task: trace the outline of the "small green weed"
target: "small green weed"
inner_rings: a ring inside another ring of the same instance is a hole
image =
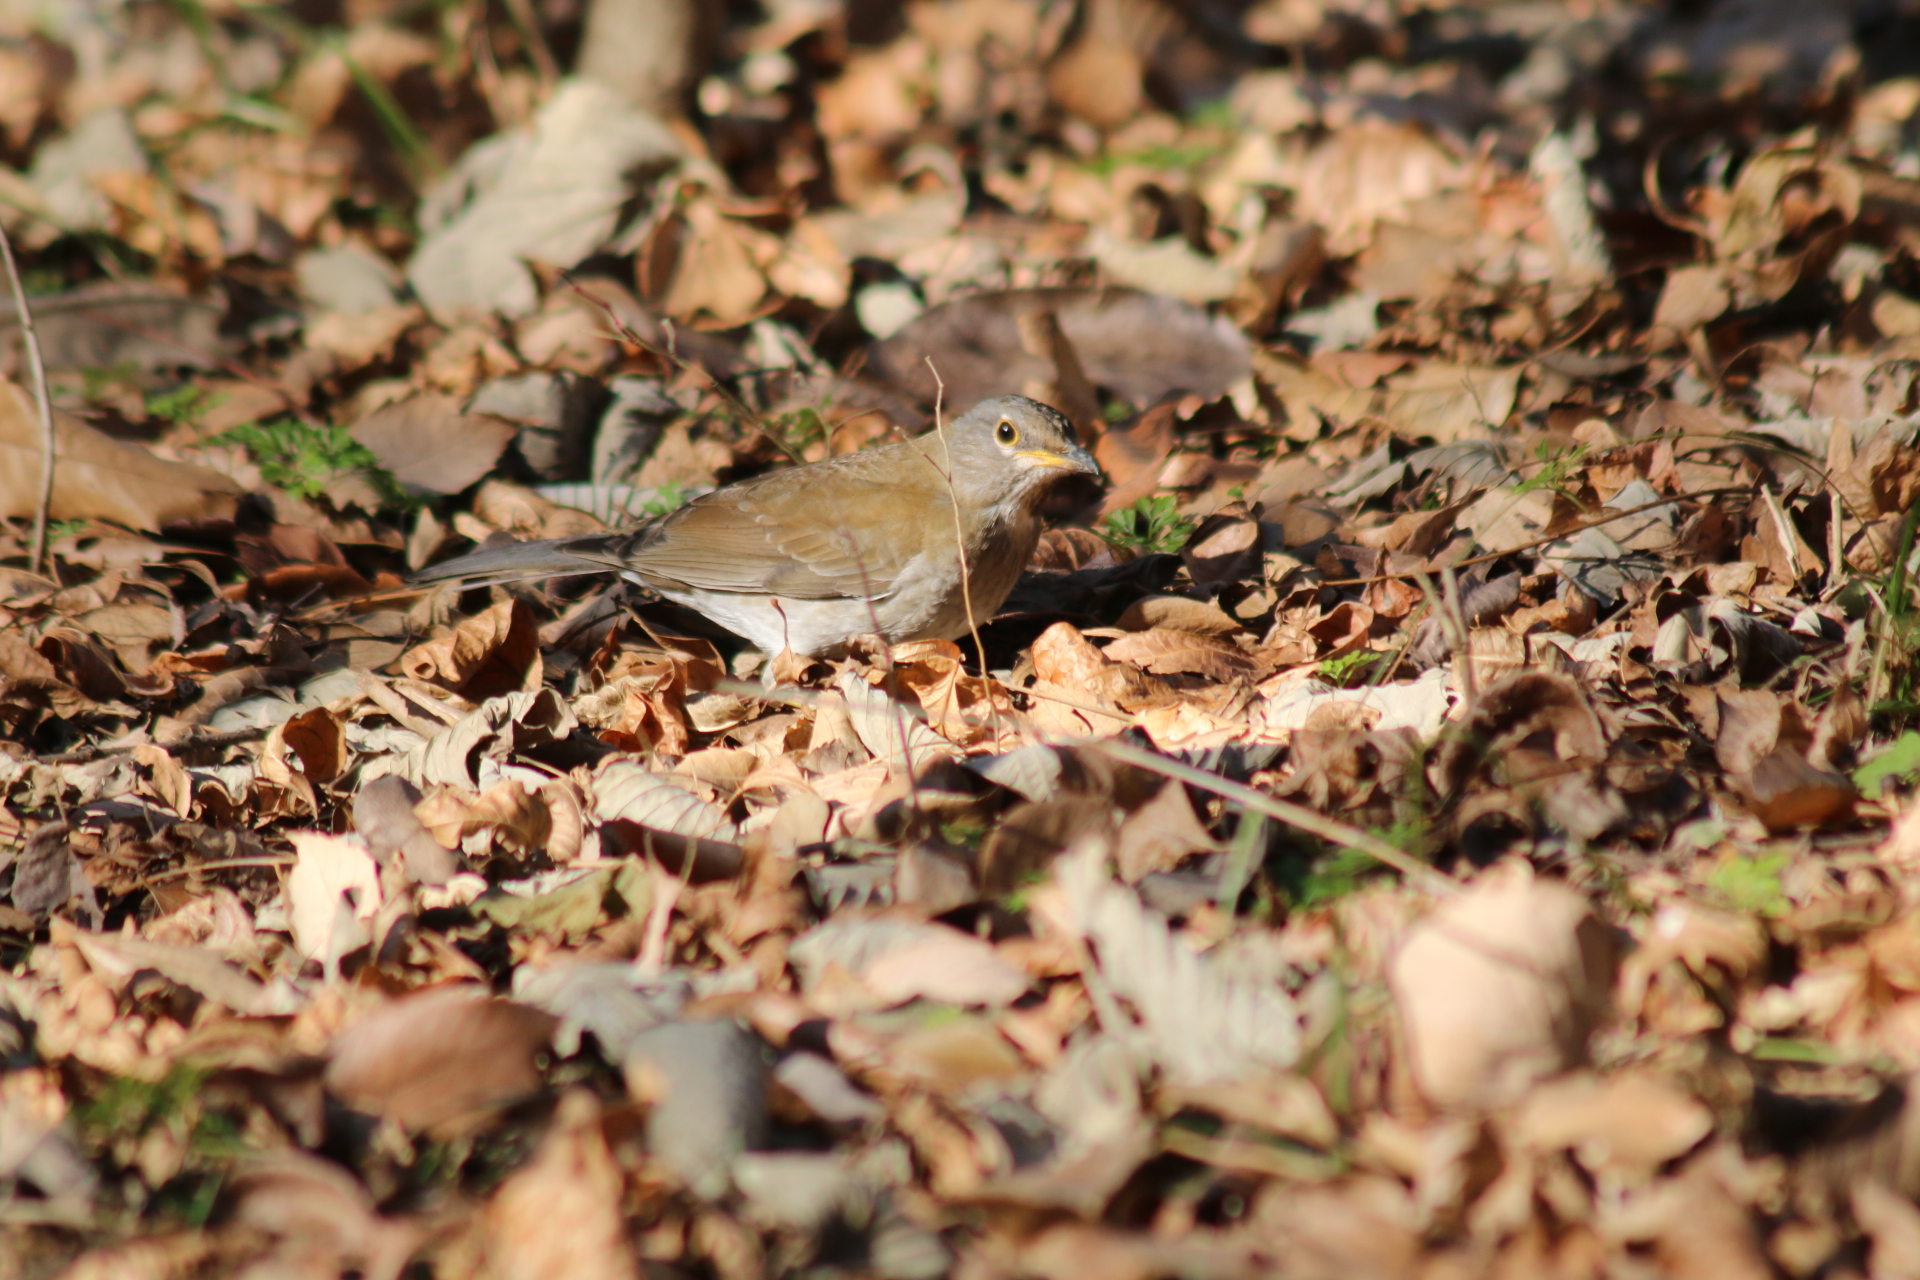
[[[1867,761],[1854,771],[1853,780],[1861,792],[1870,797],[1882,795],[1886,781],[1908,779],[1920,770],[1920,732],[1908,731],[1888,747]]]
[[[1290,905],[1295,909],[1308,909],[1335,901],[1353,893],[1371,876],[1384,870],[1378,860],[1359,849],[1342,848],[1323,855],[1312,862],[1286,889]]]
[[[1024,873],[1019,883],[1004,899],[1004,907],[1011,914],[1022,914],[1029,908],[1029,892],[1048,881],[1048,874],[1045,870],[1035,869]]]
[[[654,496],[640,505],[636,514],[651,517],[663,517],[684,505],[687,499],[687,490],[677,483],[668,483],[656,487]]]
[[[83,399],[91,402],[101,400],[112,387],[137,385],[142,373],[138,365],[130,361],[123,361],[113,365],[84,368],[80,370]]]
[[[941,838],[949,844],[977,850],[991,829],[989,823],[980,818],[969,815],[963,815],[959,817],[939,822],[938,829]]]
[[[1229,97],[1221,97],[1200,105],[1191,112],[1188,118],[1191,124],[1205,128],[1215,128],[1228,131],[1238,131],[1241,127],[1241,123]]]
[[[193,1105],[205,1079],[204,1073],[178,1067],[158,1081],[146,1081],[125,1077],[109,1077],[99,1090],[74,1107],[74,1121],[83,1135],[105,1142],[119,1137],[137,1137],[156,1125],[186,1114]]]
[[[826,442],[829,433],[827,421],[817,408],[806,406],[795,410],[768,416],[765,420],[765,428],[795,454],[804,454],[809,447]]]
[[[27,266],[22,264],[21,279],[23,288],[30,299],[60,293],[68,286],[67,272],[59,267],[48,265]]]
[[[1359,674],[1384,655],[1370,650],[1357,650],[1321,662],[1315,670],[1320,678],[1328,683],[1341,688],[1353,687],[1359,683]]]
[[[169,391],[149,395],[145,402],[148,414],[177,425],[190,425],[197,422],[207,413],[225,401],[226,393],[209,393],[196,385],[186,384]]]
[[[1178,500],[1173,494],[1145,496],[1128,508],[1109,514],[1098,531],[1109,543],[1150,553],[1177,553],[1197,524],[1193,519],[1178,512]]]
[[[321,495],[334,479],[356,473],[365,475],[389,502],[403,505],[408,498],[394,477],[382,467],[373,452],[353,437],[345,426],[334,424],[310,424],[292,418],[245,424],[223,433],[218,440],[245,446],[268,482],[308,500]]]
[[[1216,143],[1197,143],[1188,145],[1156,145],[1125,153],[1105,153],[1086,162],[1084,167],[1096,176],[1110,176],[1124,166],[1134,165],[1150,169],[1192,171],[1223,154],[1223,147]]]
[[[1736,911],[1774,918],[1783,915],[1790,905],[1781,883],[1781,874],[1788,858],[1784,852],[1765,853],[1748,856],[1735,852],[1724,857],[1708,874],[1707,885]]]
[[[1908,724],[1920,709],[1920,608],[1915,608],[1915,593],[1907,569],[1920,528],[1920,504],[1906,512],[1891,571],[1880,585],[1884,610],[1878,613],[1874,626],[1876,641],[1869,687],[1872,711]]]
[[[1559,449],[1543,441],[1535,447],[1534,454],[1541,467],[1534,474],[1521,480],[1515,487],[1515,494],[1544,490],[1559,492],[1567,488],[1577,467],[1584,459],[1588,451],[1585,446],[1569,449]]]

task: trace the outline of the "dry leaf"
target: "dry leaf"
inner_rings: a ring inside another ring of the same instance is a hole
[[[56,413],[56,462],[50,518],[57,520],[94,518],[113,521],[134,529],[157,530],[173,521],[210,519],[232,515],[240,486],[224,475],[204,467],[158,458],[146,449],[113,438],[74,418]],[[38,505],[43,446],[38,415],[30,395],[18,385],[0,379],[0,517],[31,518]]]
[[[367,942],[365,923],[375,917],[382,900],[377,867],[364,845],[356,839],[317,832],[289,833],[299,857],[287,879],[288,918],[296,948],[306,959],[332,961]]]
[[[453,396],[428,394],[415,396],[377,410],[354,424],[350,431],[401,484],[430,493],[456,494],[486,476],[519,429],[514,423],[487,413],[463,414]]]
[[[542,1085],[537,1059],[548,1043],[558,1019],[527,1006],[493,998],[481,987],[457,985],[430,989],[388,1001],[338,1033],[331,1044],[325,1078],[328,1090],[351,1105],[385,1116],[411,1131],[438,1129],[476,1117],[529,1095]]]
[[[485,1280],[535,1280],[562,1275],[587,1280],[638,1280],[641,1270],[628,1239],[622,1208],[623,1176],[610,1151],[600,1123],[600,1106],[591,1093],[577,1088],[563,1095],[551,1124],[531,1160],[500,1185],[486,1205]]]
[[[1582,1060],[1588,1035],[1606,1004],[1614,964],[1612,940],[1579,895],[1561,885],[1535,880],[1525,867],[1506,863],[1464,892],[1443,902],[1411,930],[1392,958],[1389,975],[1413,1079],[1427,1100],[1442,1108],[1486,1106],[1515,1099],[1536,1081]]]

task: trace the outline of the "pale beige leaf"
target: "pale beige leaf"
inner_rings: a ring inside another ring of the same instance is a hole
[[[1515,1098],[1535,1081],[1576,1063],[1584,1055],[1587,1036],[1607,1001],[1613,961],[1609,935],[1579,894],[1558,883],[1535,880],[1524,864],[1509,864],[1489,873],[1467,891],[1442,903],[1431,915],[1414,926],[1390,961],[1389,978],[1414,1079],[1427,1099],[1439,1107],[1488,1105]]]

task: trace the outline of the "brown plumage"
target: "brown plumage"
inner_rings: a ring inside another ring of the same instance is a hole
[[[612,571],[696,610],[766,650],[818,655],[876,630],[892,641],[957,637],[967,630],[969,606],[977,622],[990,618],[1011,591],[1040,536],[1039,504],[1055,481],[1071,473],[1098,474],[1098,467],[1059,412],[1023,396],[985,400],[939,433],[771,473],[717,490],[637,530],[484,549],[423,571],[418,580],[478,579],[487,581]]]

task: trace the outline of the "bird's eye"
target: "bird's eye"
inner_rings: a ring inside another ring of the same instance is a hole
[[[997,441],[1006,446],[1013,446],[1019,440],[1019,430],[1009,421],[1003,420],[998,423],[995,434]]]

